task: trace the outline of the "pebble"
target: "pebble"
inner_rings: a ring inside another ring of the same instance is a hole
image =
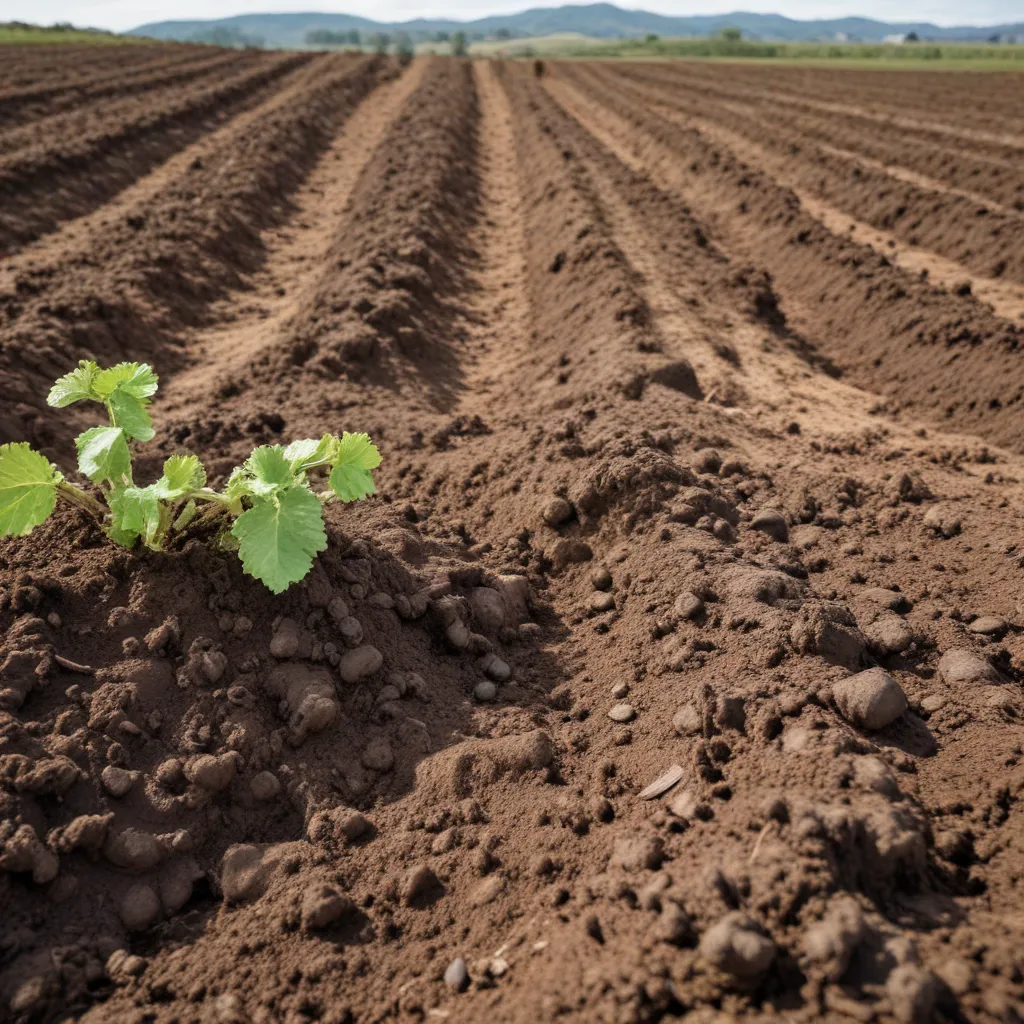
[[[500,594],[494,589],[487,587],[475,587],[468,593],[468,602],[474,621],[480,630],[487,634],[494,634],[500,631],[505,624],[506,615],[504,602]]]
[[[950,685],[982,683],[990,684],[1003,682],[1000,675],[987,661],[969,650],[955,649],[944,653],[938,664],[938,674],[943,681]]]
[[[362,625],[358,619],[352,616],[348,616],[337,622],[337,630],[345,646],[350,647],[357,647],[361,644],[364,637],[364,633]]]
[[[365,645],[349,651],[341,657],[338,667],[339,674],[343,682],[353,684],[370,677],[380,670],[383,664],[383,656],[378,649],[370,645]]]
[[[915,638],[911,627],[901,616],[891,613],[882,614],[862,630],[870,645],[878,654],[885,656],[905,652],[913,643]]]
[[[590,607],[592,611],[599,613],[610,611],[614,609],[616,605],[615,599],[613,594],[606,592],[599,592],[593,596],[590,603]]]
[[[469,647],[472,635],[467,625],[458,619],[446,628],[445,635],[446,639],[451,648],[456,651],[461,651],[465,650]]]
[[[129,931],[141,931],[147,929],[158,920],[162,912],[161,904],[158,895],[150,885],[137,884],[129,888],[119,904],[119,915],[122,922]]]
[[[384,737],[372,740],[364,749],[361,760],[364,767],[374,771],[385,772],[390,770],[394,764],[394,753],[390,744]]]
[[[672,720],[673,727],[679,735],[688,736],[697,734],[703,731],[703,721],[700,712],[695,704],[691,702],[683,705],[677,710]]]
[[[478,683],[474,689],[474,697],[479,701],[483,703],[489,702],[494,700],[497,693],[497,689],[494,683],[489,680],[485,680]]]
[[[463,992],[467,987],[469,983],[469,975],[467,966],[464,958],[458,957],[450,962],[444,973],[444,983],[450,988],[457,992]]]
[[[998,638],[1004,634],[1008,628],[1006,621],[996,616],[982,616],[973,620],[967,627],[968,632],[978,635],[989,636]]]
[[[152,833],[129,827],[108,837],[104,851],[107,859],[116,866],[135,871],[146,871],[156,866],[163,858],[165,852],[163,847]]]
[[[104,788],[109,795],[116,798],[121,798],[127,795],[131,789],[139,772],[130,771],[113,765],[109,765],[101,772],[101,781]]]
[[[330,601],[327,607],[328,613],[336,625],[340,626],[340,624],[350,616],[348,605],[341,596],[334,596]]]
[[[572,505],[565,499],[560,497],[554,497],[546,504],[542,512],[542,517],[547,524],[553,527],[561,526],[573,518],[574,512]]]
[[[233,751],[220,756],[206,754],[190,759],[185,768],[186,778],[195,785],[210,792],[218,792],[228,788],[235,776],[241,755]]]
[[[789,533],[788,525],[785,518],[777,509],[763,509],[754,516],[750,523],[750,528],[763,533],[780,542],[784,543],[788,541]]]
[[[271,771],[262,771],[252,778],[250,782],[250,790],[255,800],[262,801],[268,801],[274,799],[281,791],[281,783]]]
[[[283,618],[279,624],[270,642],[270,654],[279,659],[285,659],[293,657],[298,650],[300,638],[300,627],[298,622],[289,618]]]
[[[700,597],[689,591],[684,591],[676,597],[673,607],[673,611],[676,617],[681,620],[694,619],[704,611],[704,602]]]
[[[962,528],[962,522],[958,515],[949,506],[936,505],[929,509],[923,518],[923,525],[931,531],[948,539],[958,535]]]
[[[593,571],[591,575],[591,582],[595,589],[600,590],[607,590],[612,586],[613,580],[612,575],[606,566],[598,566]]]
[[[631,704],[625,703],[621,703],[613,706],[608,713],[608,717],[613,721],[619,723],[626,723],[632,720],[635,716],[635,711]]]
[[[413,867],[407,875],[402,886],[402,900],[407,905],[413,905],[434,891],[442,888],[441,883],[432,869],[426,863]]]
[[[505,661],[493,654],[485,655],[482,664],[483,670],[488,677],[496,682],[507,682],[511,676],[511,668]]]
[[[944,696],[936,694],[932,694],[925,697],[921,700],[921,708],[930,714],[936,712],[946,705],[947,702]]]
[[[624,682],[620,682],[613,687],[611,691],[612,696],[618,700],[621,700],[627,696],[630,691],[629,683]]]
[[[309,931],[327,928],[346,915],[356,910],[353,901],[338,890],[335,886],[328,884],[321,884],[309,888],[303,896],[301,915],[303,929]]]
[[[762,974],[771,965],[777,950],[773,941],[761,933],[756,924],[741,911],[729,913],[704,933],[699,946],[699,953],[718,969],[735,977],[745,979]]]
[[[722,458],[718,451],[712,448],[704,448],[696,452],[692,464],[692,468],[699,473],[706,473],[710,474],[717,473],[722,464]]]
[[[884,670],[876,667],[853,675],[834,684],[832,688],[835,702],[842,716],[856,726],[869,730],[882,729],[900,717],[907,709],[906,697],[898,682]]]

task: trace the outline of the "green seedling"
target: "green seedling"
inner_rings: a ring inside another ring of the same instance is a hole
[[[224,519],[216,543],[237,551],[245,572],[261,581],[276,595],[306,576],[317,553],[327,548],[322,506],[330,500],[352,502],[376,492],[372,472],[382,461],[378,450],[366,433],[331,435],[279,445],[257,447],[243,464],[232,472],[222,492],[208,487],[206,473],[197,455],[173,455],[165,461],[162,476],[154,483],[138,487],[133,478],[132,454],[134,446],[156,436],[148,408],[159,381],[148,364],[124,363],[102,370],[95,362],[82,360],[76,369],[59,379],[48,394],[48,405],[60,409],[85,399],[105,405],[110,425],[91,427],[76,439],[79,472],[92,482],[100,497],[69,483],[58,468],[24,442],[0,445],[0,536],[25,536],[51,516],[59,499],[93,515],[113,542],[130,549],[140,542],[152,550],[163,550],[173,535],[183,533],[197,517]],[[326,477],[326,488],[314,490],[312,480]]]

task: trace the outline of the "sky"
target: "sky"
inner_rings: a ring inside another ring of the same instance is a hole
[[[123,31],[148,22],[175,19],[211,19],[252,12],[329,11],[353,14],[384,21],[399,21],[419,17],[447,17],[465,20],[496,14],[510,13],[530,7],[558,7],[563,0],[405,0],[31,0],[0,0],[0,20],[27,20],[41,25],[66,20],[74,24]],[[625,1],[619,5],[670,15],[729,13],[738,10],[780,14],[799,19],[839,17],[857,15],[889,21],[927,21],[941,25],[1006,23],[1024,19],[1022,0],[862,0],[694,0],[686,5],[676,0]]]

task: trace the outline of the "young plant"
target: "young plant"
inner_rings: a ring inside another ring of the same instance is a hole
[[[130,549],[139,541],[152,550],[162,550],[172,536],[185,530],[200,512],[225,520],[217,542],[238,552],[245,572],[260,580],[276,595],[307,575],[317,554],[328,546],[321,507],[330,500],[353,501],[375,493],[372,471],[381,463],[379,452],[366,433],[331,435],[279,445],[257,447],[243,464],[232,472],[222,492],[208,487],[205,471],[197,455],[173,455],[165,461],[162,476],[154,483],[139,487],[133,479],[132,452],[135,445],[156,436],[148,408],[159,381],[148,364],[124,363],[102,370],[94,361],[82,360],[77,368],[58,380],[49,393],[48,404],[59,409],[87,399],[105,406],[110,425],[89,428],[76,439],[79,471],[96,486],[100,499],[67,481],[58,468],[24,442],[0,445],[0,536],[25,536],[50,516],[60,500],[84,510],[101,523],[112,541]],[[326,477],[326,488],[314,492],[310,475]]]

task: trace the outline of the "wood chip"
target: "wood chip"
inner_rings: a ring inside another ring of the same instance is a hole
[[[90,666],[77,663],[59,655],[54,655],[54,659],[58,665],[68,671],[74,672],[87,675],[95,675],[95,670]]]
[[[673,787],[683,778],[684,770],[680,764],[673,764],[669,769],[640,792],[639,797],[645,800],[657,798]]]

